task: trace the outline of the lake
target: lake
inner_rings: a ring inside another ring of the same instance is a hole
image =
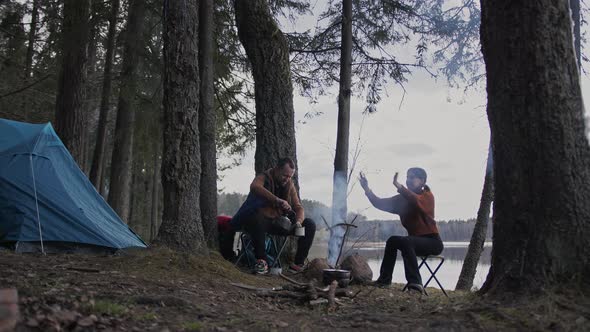
[[[436,276],[446,290],[454,290],[456,284],[459,276],[464,258],[467,252],[469,242],[444,242],[444,249],[441,255],[445,257],[445,262],[437,273]],[[342,255],[344,257],[353,253],[357,253],[367,258],[370,266],[373,272],[373,280],[379,276],[379,271],[384,251],[385,243],[379,243],[368,247],[362,247],[351,249],[344,249]],[[479,289],[483,284],[490,268],[491,256],[491,242],[486,242],[479,262],[473,284],[475,288]],[[393,278],[393,283],[406,283],[403,265],[403,261],[399,250],[394,271]],[[320,243],[312,247],[308,258],[327,257],[327,247],[325,243]],[[429,271],[423,266],[420,271],[424,282],[429,278]],[[432,269],[438,264],[438,260],[432,260],[428,262]],[[429,285],[429,287],[437,286],[434,280]]]

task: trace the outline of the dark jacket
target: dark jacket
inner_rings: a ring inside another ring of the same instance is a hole
[[[257,175],[252,182],[250,186],[250,191],[246,200],[234,216],[230,224],[235,231],[241,229],[245,221],[259,212],[264,216],[270,218],[275,218],[281,215],[282,211],[277,204],[277,197],[287,201],[295,213],[295,219],[301,223],[304,219],[304,209],[300,202],[295,186],[291,180],[284,187],[275,183],[272,175],[273,169],[269,169],[261,174]]]

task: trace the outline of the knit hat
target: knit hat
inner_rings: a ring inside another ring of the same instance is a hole
[[[417,167],[413,167],[408,169],[408,173],[410,173],[417,177],[423,180],[425,184],[427,179],[427,174],[425,170],[423,168]]]

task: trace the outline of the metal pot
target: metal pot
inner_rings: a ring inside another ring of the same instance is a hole
[[[273,221],[274,224],[285,233],[289,233],[291,231],[292,225],[292,224],[289,218],[285,216],[280,216],[276,218]]]
[[[323,284],[328,285],[332,283],[332,281],[337,280],[339,287],[343,288],[347,287],[351,280],[351,271],[347,270],[337,269],[323,269]]]

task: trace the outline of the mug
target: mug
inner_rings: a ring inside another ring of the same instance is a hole
[[[294,235],[300,237],[305,236],[305,228],[303,227],[295,227],[295,230]]]

